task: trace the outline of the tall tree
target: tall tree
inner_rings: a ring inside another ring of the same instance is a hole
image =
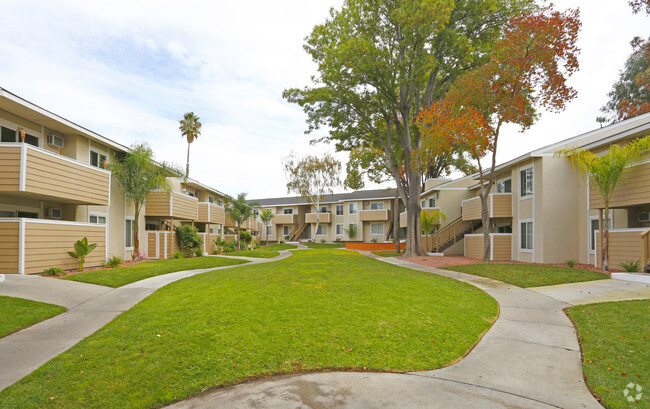
[[[237,249],[241,251],[240,235],[241,227],[254,213],[253,207],[259,207],[259,203],[248,203],[246,200],[247,193],[238,193],[237,198],[227,195],[225,197],[225,212],[235,223],[237,245]]]
[[[558,112],[564,109],[566,102],[576,97],[576,91],[565,83],[578,68],[576,39],[580,26],[579,13],[576,9],[561,13],[549,7],[535,13],[523,15],[512,20],[501,39],[496,43],[488,63],[473,70],[459,79],[445,101],[438,102],[422,112],[417,122],[425,140],[422,148],[425,154],[447,149],[451,146],[461,146],[472,154],[479,168],[480,192],[484,238],[483,261],[489,261],[490,250],[488,201],[490,192],[495,180],[496,157],[501,126],[508,123],[519,125],[523,131],[529,128],[537,118],[540,109]],[[482,159],[487,153],[491,154],[489,168],[485,168]]]
[[[301,196],[315,207],[316,217],[316,226],[313,232],[312,242],[316,242],[316,236],[320,221],[320,203],[324,198],[326,193],[332,194],[334,189],[341,184],[340,179],[341,163],[329,154],[322,155],[321,157],[310,155],[301,158],[297,158],[292,154],[283,160],[283,165],[287,179],[287,190]]]
[[[644,40],[636,36],[631,43],[633,51],[631,55],[627,60],[617,82],[613,85],[612,90],[608,93],[609,101],[600,109],[607,116],[597,118],[597,122],[610,122],[612,123],[650,112],[650,38]]]
[[[181,132],[183,137],[187,138],[188,146],[186,168],[185,178],[189,178],[189,168],[190,146],[194,141],[200,134],[202,125],[199,117],[192,112],[188,112],[184,114],[184,118],[179,121],[179,129]]]
[[[557,155],[567,157],[576,169],[596,187],[603,198],[604,210],[604,219],[599,220],[600,227],[603,239],[603,245],[601,253],[602,268],[605,272],[609,271],[609,211],[612,196],[625,170],[629,165],[637,163],[645,158],[644,154],[650,149],[650,136],[646,136],[621,147],[613,144],[605,155],[600,156],[590,151],[578,148],[571,148],[560,151]]]
[[[164,163],[155,163],[152,149],[147,144],[137,144],[132,146],[130,150],[123,159],[117,160],[109,164],[108,168],[112,172],[112,176],[118,183],[122,189],[128,202],[133,204],[135,210],[134,231],[134,248],[132,254],[132,260],[139,259],[139,249],[140,213],[147,196],[151,192],[157,189],[172,190],[167,181],[168,176],[182,174],[174,166]]]
[[[314,77],[315,87],[285,90],[284,97],[302,106],[308,117],[308,134],[326,125],[330,133],[320,139],[335,142],[337,150],[351,150],[359,145],[382,149],[408,214],[406,256],[422,255],[420,235],[420,209],[419,196],[422,190],[422,171],[410,165],[414,152],[423,142],[412,122],[421,108],[443,98],[449,88],[461,74],[484,63],[504,24],[512,17],[531,7],[533,2],[528,0],[346,0],[341,10],[331,10],[331,17],[323,24],[315,26],[304,47],[318,65],[319,77]],[[429,158],[432,165],[446,157]]]
[[[272,210],[270,209],[261,209],[259,216],[261,220],[265,227],[265,231],[266,243],[268,246],[268,227],[270,224],[272,220],[274,215]]]
[[[640,12],[643,12],[644,8],[646,14],[650,14],[650,0],[631,0],[627,3],[633,8],[633,12],[636,14]]]

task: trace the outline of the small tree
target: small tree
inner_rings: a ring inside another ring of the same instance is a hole
[[[241,244],[239,239],[242,224],[253,215],[253,207],[259,207],[259,204],[255,203],[248,203],[246,200],[247,193],[239,193],[236,198],[228,195],[225,196],[225,200],[226,204],[225,209],[225,213],[235,222],[235,226],[237,241],[237,249],[241,252]]]
[[[344,229],[345,232],[348,237],[351,241],[355,239],[358,233],[357,225],[355,224],[350,224],[349,223],[348,228]]]
[[[609,211],[612,195],[626,168],[631,164],[636,163],[644,158],[644,152],[650,150],[650,135],[630,143],[621,148],[617,145],[612,145],[605,155],[600,156],[590,151],[578,148],[571,148],[560,151],[556,154],[568,158],[575,168],[597,188],[603,198],[604,210],[604,220],[599,220],[603,242],[601,256],[602,268],[605,272],[609,271]]]
[[[274,216],[273,211],[270,209],[262,209],[259,215],[261,220],[265,227],[265,230],[266,244],[268,244],[268,227],[271,223],[272,220]]]
[[[185,257],[189,257],[196,252],[200,248],[202,244],[202,240],[198,233],[197,227],[188,224],[176,227],[176,235],[179,247],[181,251]]]
[[[429,246],[429,240],[430,236],[433,232],[437,224],[439,224],[440,219],[445,219],[446,217],[443,213],[438,210],[435,210],[430,213],[423,209],[420,216],[422,230],[425,232],[427,239],[427,243],[426,248],[428,253],[430,249]]]
[[[328,153],[320,157],[308,155],[302,158],[297,158],[292,155],[284,159],[283,166],[288,180],[287,187],[289,193],[293,192],[301,196],[316,208],[316,226],[313,233],[312,242],[315,242],[320,219],[320,202],[324,199],[324,195],[328,193],[332,194],[334,188],[340,186],[340,179],[341,163]]]
[[[79,272],[83,271],[83,268],[85,261],[86,256],[95,249],[97,245],[96,243],[90,244],[89,245],[88,240],[85,236],[84,238],[75,242],[73,246],[75,251],[73,252],[68,252],[69,255],[77,260]]]
[[[167,180],[167,176],[176,175],[182,173],[170,165],[164,162],[159,164],[154,162],[153,151],[145,144],[136,144],[131,147],[131,151],[121,160],[116,161],[108,165],[109,170],[112,172],[112,176],[122,188],[128,202],[133,204],[135,209],[134,232],[134,248],[131,259],[135,260],[139,258],[139,232],[140,212],[148,194],[157,189],[163,189],[167,191],[172,191]]]
[[[189,168],[190,146],[193,141],[198,138],[201,132],[202,125],[199,117],[192,112],[188,112],[184,114],[184,118],[179,121],[179,129],[181,132],[183,137],[187,139],[188,144],[187,157],[186,169],[185,178],[189,177]]]
[[[246,230],[242,230],[239,235],[239,241],[244,244],[244,248],[248,249],[249,246],[253,240],[253,236],[252,236],[251,232],[250,232]]]

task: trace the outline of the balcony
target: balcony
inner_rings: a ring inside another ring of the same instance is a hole
[[[400,227],[407,227],[407,221],[408,215],[407,217],[408,212],[404,212],[400,213]],[[432,208],[425,208],[421,210],[425,210],[428,214],[432,214],[434,212],[439,212],[441,211],[439,207],[436,207]],[[439,217],[436,224],[441,224],[442,222],[441,217]]]
[[[626,169],[621,178],[612,195],[610,202],[610,208],[631,206],[650,203],[650,163],[646,163],[635,166]],[[604,208],[603,199],[596,187],[590,183],[589,204],[591,209],[600,209]]]
[[[202,223],[221,224],[225,224],[225,211],[223,207],[218,205],[214,203],[206,202],[198,202],[198,216],[197,221]]]
[[[493,193],[488,196],[488,213],[490,218],[505,218],[512,217],[512,193]],[[462,216],[463,220],[481,220],[481,201],[479,196],[473,198],[464,200],[462,203]]]
[[[23,143],[3,143],[0,147],[0,192],[13,193],[23,193],[50,200],[87,205],[109,205],[111,175],[109,171],[85,164],[64,156],[60,155]]]
[[[36,219],[17,218],[13,219],[0,219],[0,274],[29,274],[40,273],[47,268],[54,266],[66,269],[77,269],[76,260],[68,255],[67,251],[74,251],[74,243],[84,237],[88,238],[89,243],[96,243],[97,247],[86,257],[85,267],[94,267],[103,265],[107,257],[106,236],[106,229],[104,225]]]
[[[361,221],[390,221],[390,210],[386,209],[380,209],[378,210],[361,210],[359,213]]]
[[[273,224],[286,225],[294,225],[298,223],[298,216],[294,214],[278,214],[273,217],[273,221],[272,222]]]
[[[332,222],[332,214],[330,213],[319,213],[318,215],[319,223],[322,224],[328,224]],[[316,217],[318,213],[307,213],[305,216],[305,223],[311,223],[315,224],[317,221]]]
[[[512,234],[508,233],[492,233],[490,236],[490,261],[512,261]],[[483,258],[484,245],[484,238],[483,234],[466,234],[464,238],[464,256],[472,258],[479,259],[479,260]]]
[[[145,216],[152,216],[169,217],[181,220],[198,220],[198,199],[178,192],[155,191],[148,194],[145,206]]]

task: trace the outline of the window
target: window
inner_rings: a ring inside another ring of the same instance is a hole
[[[283,233],[286,237],[287,236],[290,234],[290,230],[291,226],[287,225],[286,225],[284,226],[283,227]]]
[[[533,221],[523,222],[520,225],[520,231],[521,243],[520,250],[533,250]]]
[[[508,226],[510,225],[506,226],[498,226],[497,231],[499,233],[512,233],[512,226]]]
[[[222,199],[218,198],[217,200],[217,204],[220,206],[223,206],[223,202]]]
[[[327,225],[319,225],[317,231],[316,235],[327,235],[328,233]]]
[[[99,215],[95,215],[91,214],[90,216],[89,214],[89,223],[106,225],[106,216]]]
[[[293,208],[286,208],[284,209],[283,210],[283,214],[293,214]]]
[[[272,225],[268,225],[267,227],[266,225],[266,235],[268,236],[272,236],[273,232],[272,234],[272,227],[273,227]]]
[[[373,210],[383,210],[384,208],[384,202],[372,202],[370,205],[370,209]]]
[[[159,229],[157,224],[153,223],[146,223],[145,226],[145,230],[150,230],[155,231]]]
[[[214,234],[214,228],[211,226],[209,229],[209,233],[212,234]]]
[[[371,226],[371,235],[383,235],[384,233],[384,224],[382,223],[372,223]]]
[[[40,217],[39,216],[37,212],[19,211],[17,211],[17,217],[20,218],[32,218],[36,219]]]
[[[93,166],[101,168],[105,168],[105,163],[107,159],[106,155],[92,150],[90,152],[90,164]]]
[[[511,179],[508,179],[497,182],[497,193],[511,193]]]
[[[208,202],[210,203],[214,203],[214,197],[212,196],[208,196]]]
[[[521,197],[533,195],[533,168],[529,167],[520,171],[521,179],[520,181],[521,185]]]
[[[421,200],[421,208],[425,208],[426,206],[426,200]]]
[[[343,235],[344,233],[343,224],[336,224],[336,235]]]
[[[0,217],[5,217],[12,218],[16,217],[16,215],[15,211],[0,210]]]
[[[25,137],[25,143],[38,147],[39,145],[39,141],[38,137],[28,134],[26,134]]]
[[[125,222],[125,247],[128,249],[133,248],[134,238],[134,220],[132,219],[126,219]]]
[[[429,208],[433,208],[436,207],[436,200],[433,196],[432,198],[429,198],[428,201]]]
[[[338,216],[343,215],[343,205],[336,205],[336,215]]]
[[[319,211],[319,213],[328,213],[329,211],[328,207],[326,206],[320,206]]]
[[[351,202],[353,203],[349,203],[349,214],[357,214],[358,212],[358,203],[356,202]]]
[[[0,136],[0,142],[13,143],[20,142],[20,138],[17,130],[12,129],[4,127],[1,127]],[[25,143],[30,144],[37,147],[39,146],[39,138],[33,135],[25,133]]]

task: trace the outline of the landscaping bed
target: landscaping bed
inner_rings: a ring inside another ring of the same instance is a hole
[[[0,338],[50,318],[66,311],[65,307],[18,298],[5,296],[0,296]]]
[[[85,407],[92,408],[152,408],[179,401],[212,388],[238,383],[250,378],[276,374],[339,370],[403,372],[438,368],[455,362],[469,351],[496,319],[498,312],[497,302],[482,291],[465,283],[392,265],[347,250],[295,251],[293,256],[277,262],[204,273],[165,286],[89,337],[0,393],[0,401],[12,408],[50,407],[55,408]]]

